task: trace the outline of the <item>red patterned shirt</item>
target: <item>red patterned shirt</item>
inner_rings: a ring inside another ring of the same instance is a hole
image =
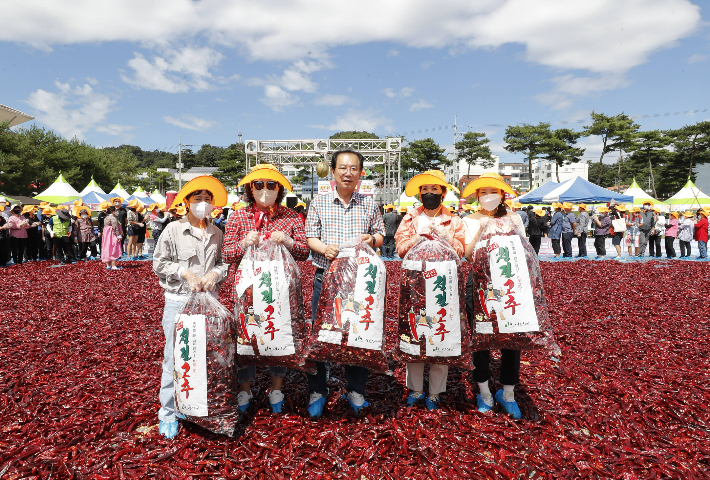
[[[239,265],[245,252],[242,247],[242,242],[249,231],[258,231],[261,235],[270,234],[275,231],[280,231],[291,237],[294,242],[291,252],[294,259],[298,261],[307,260],[310,250],[307,244],[303,222],[296,211],[278,204],[271,219],[267,221],[262,221],[257,229],[255,225],[255,207],[249,206],[233,212],[226,223],[225,236],[222,252],[223,260],[227,263]]]

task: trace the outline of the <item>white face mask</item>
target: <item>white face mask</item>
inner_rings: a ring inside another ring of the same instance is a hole
[[[489,195],[484,195],[478,198],[478,200],[484,210],[489,211],[494,211],[500,204],[503,197],[499,194],[487,194]]]
[[[83,214],[80,216],[84,219],[88,218],[88,215],[84,214]]]
[[[261,190],[253,190],[253,195],[257,204],[261,206],[267,207],[274,206],[276,198],[278,194],[278,189],[272,190],[268,190],[266,187]]]
[[[205,201],[197,203],[190,203],[190,210],[195,217],[200,220],[204,219],[212,208],[211,204]]]

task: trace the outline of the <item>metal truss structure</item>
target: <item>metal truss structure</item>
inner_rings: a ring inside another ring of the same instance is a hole
[[[398,203],[399,195],[402,189],[401,182],[401,154],[402,142],[401,138],[388,138],[384,139],[326,139],[304,140],[248,140],[244,142],[246,156],[247,168],[260,163],[271,163],[281,170],[284,165],[289,165],[297,167],[314,165],[323,160],[329,162],[333,152],[345,149],[351,149],[357,151],[365,157],[365,165],[369,167],[379,165],[384,166],[384,171],[378,175],[376,182],[379,192],[376,196],[381,202]]]

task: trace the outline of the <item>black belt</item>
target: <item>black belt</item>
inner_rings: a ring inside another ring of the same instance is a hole
[[[324,269],[322,268],[318,268],[315,270],[315,274],[322,274],[324,273]]]

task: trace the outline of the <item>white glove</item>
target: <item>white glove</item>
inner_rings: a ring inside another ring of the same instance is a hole
[[[450,244],[452,244],[453,240],[453,236],[449,230],[441,226],[433,226],[432,230],[440,239]]]
[[[260,237],[258,232],[254,231],[249,231],[251,232],[248,232],[244,239],[242,243],[242,248],[245,249],[250,246],[254,245],[258,245],[260,241]]]
[[[294,240],[290,236],[280,231],[275,231],[271,233],[271,240],[277,243],[281,243],[289,250],[293,248]]]
[[[201,280],[202,286],[205,291],[211,291],[215,290],[217,282],[219,278],[219,274],[215,271],[211,271],[211,272],[204,276]]]
[[[190,288],[192,292],[199,292],[203,290],[202,280],[189,270],[184,270],[181,275],[182,278],[187,281]]]

